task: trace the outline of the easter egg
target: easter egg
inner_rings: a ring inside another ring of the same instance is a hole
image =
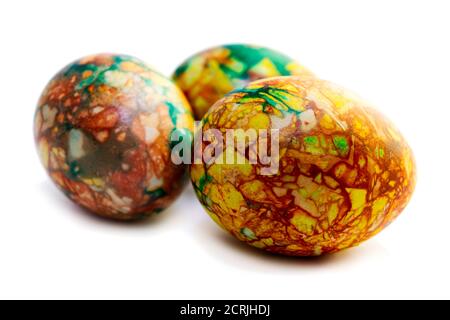
[[[242,44],[226,45],[212,48],[199,53],[193,56],[177,68],[172,78],[185,94],[191,105],[196,119],[200,120],[210,107],[227,93],[233,90],[244,86],[253,81],[266,78],[280,76],[295,75],[307,77],[311,77],[312,73],[285,55],[274,50],[262,47]]]
[[[181,191],[186,173],[185,166],[174,164],[171,160],[171,136],[175,131],[187,139],[192,136],[193,124],[192,111],[182,92],[169,80],[136,58],[120,55],[101,54],[80,59],[61,70],[48,84],[40,98],[35,116],[35,139],[41,160],[51,179],[68,197],[81,206],[101,216],[122,220],[138,219],[159,212],[168,206]]]
[[[214,105],[204,117],[195,138],[196,158],[190,169],[190,176],[198,198],[213,220],[239,240],[272,253],[295,256],[308,256],[334,252],[357,245],[375,235],[395,219],[406,206],[415,188],[415,164],[412,152],[406,141],[390,121],[359,98],[332,83],[319,80],[306,81],[295,77],[279,77],[254,82],[229,94]]]

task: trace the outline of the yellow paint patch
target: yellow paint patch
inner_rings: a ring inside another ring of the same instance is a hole
[[[295,197],[294,204],[316,217],[319,217],[320,215],[319,211],[316,204],[314,200],[307,198],[307,196],[309,196],[308,192],[304,189],[300,189],[298,190],[294,190],[291,194]]]
[[[250,69],[250,72],[260,74],[265,76],[266,77],[272,77],[279,76],[280,74],[278,70],[271,60],[267,58],[264,58],[264,59]]]
[[[364,209],[366,204],[366,200],[367,190],[363,189],[360,189],[346,188],[346,190],[349,194],[350,200],[352,205],[351,209],[347,214],[344,219],[343,224],[347,223],[357,217],[362,213]]]
[[[233,185],[229,183],[225,183],[224,185],[212,185],[209,192],[209,196],[211,200],[219,205],[224,211],[229,212],[231,208],[231,210],[238,211],[245,201],[241,194]]]
[[[335,173],[336,177],[340,178],[341,177],[344,175],[347,169],[346,165],[342,163],[338,165],[335,169]]]
[[[203,67],[205,63],[205,59],[202,57],[199,57],[192,59],[188,66],[187,70],[183,73],[181,77],[176,80],[177,83],[182,89],[186,89],[190,88],[199,80],[201,76],[203,71]]]
[[[263,113],[259,113],[250,119],[249,124],[250,128],[257,129],[266,129],[268,128],[270,124],[270,120],[269,116]]]
[[[223,181],[223,165],[217,164],[213,164],[208,170],[208,175],[214,178],[214,180],[218,182],[218,183],[222,183]]]
[[[251,242],[251,245],[258,248],[265,248],[269,246],[273,246],[274,244],[274,242],[272,238],[265,238],[258,241]]]
[[[358,229],[360,231],[362,231],[367,227],[368,221],[366,216],[361,216],[361,217],[354,225],[354,227]]]
[[[233,72],[241,73],[245,71],[245,67],[247,66],[238,60],[232,58],[223,64],[226,66],[231,70],[235,71]]]
[[[258,180],[254,180],[243,184],[240,189],[241,189],[242,193],[249,199],[257,201],[263,201],[266,199],[267,195],[264,190],[266,188],[263,182],[262,182]]]
[[[222,193],[224,197],[225,203],[228,207],[234,210],[238,210],[244,203],[244,198],[243,198],[241,193],[231,184],[230,183],[226,183],[222,188]]]
[[[298,231],[304,234],[308,235],[312,235],[314,232],[317,223],[316,219],[313,218],[302,212],[296,212],[291,220],[291,223],[295,226]]]
[[[332,203],[330,206],[328,213],[328,221],[330,225],[333,223],[337,216],[339,212],[339,207],[337,203]]]
[[[372,214],[375,215],[383,214],[386,208],[387,202],[388,202],[388,198],[386,197],[380,197],[375,200],[372,205]]]
[[[360,209],[364,207],[366,203],[366,200],[367,190],[363,189],[346,188],[346,190],[349,194],[352,205],[351,211],[352,210],[356,210]]]
[[[212,88],[217,88],[218,92],[228,92],[234,89],[234,87],[231,81],[228,77],[222,70],[220,64],[216,61],[209,61],[209,66],[208,72],[203,74],[204,78],[203,77],[201,81],[206,84],[210,84]]]
[[[331,117],[330,115],[326,114],[321,118],[321,119],[319,123],[322,128],[326,129],[331,130],[335,128],[335,122]]]

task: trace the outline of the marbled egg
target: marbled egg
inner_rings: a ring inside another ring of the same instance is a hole
[[[215,104],[202,120],[202,126],[196,134],[196,145],[202,154],[191,167],[190,176],[198,198],[214,221],[238,239],[252,246],[283,255],[304,256],[332,253],[358,244],[375,235],[395,219],[407,205],[415,186],[415,163],[411,149],[398,130],[384,116],[347,91],[329,82],[318,80],[305,81],[295,77],[280,77],[255,82],[241,89],[237,89]],[[245,137],[243,145],[231,142],[240,137]],[[209,156],[207,150],[213,145],[215,149]]]
[[[83,58],[67,66],[52,79],[45,89],[40,99],[35,116],[35,139],[42,162],[55,184],[72,200],[83,207],[101,216],[123,220],[141,218],[162,210],[168,206],[180,192],[183,185],[186,167],[171,163],[171,134],[176,131],[188,138],[192,137],[193,122],[192,111],[182,92],[169,80],[136,58],[120,55],[101,54]]]
[[[253,81],[270,77],[293,75],[307,77],[311,77],[312,73],[287,56],[272,49],[250,45],[240,44],[234,45],[225,45],[212,48],[199,53],[193,56],[177,68],[173,76],[174,81],[183,90],[191,105],[196,119],[200,120],[210,107],[227,93],[233,90],[244,86]]]

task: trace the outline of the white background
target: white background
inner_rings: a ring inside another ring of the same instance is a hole
[[[210,298],[264,298],[268,299],[333,298],[450,298],[450,193],[449,157],[450,103],[450,7],[447,1],[300,1],[296,0],[152,1],[0,1],[0,200],[0,298]],[[32,121],[37,99],[49,79],[61,68],[73,60],[88,54],[103,52],[125,53],[139,57],[168,75],[188,56],[206,47],[231,42],[248,42],[272,47],[292,56],[322,77],[350,88],[378,107],[397,124],[412,146],[417,159],[419,178],[414,197],[402,215],[382,233],[360,246],[334,255],[311,259],[297,259],[269,256],[239,243],[219,229],[203,211],[189,186],[177,202],[162,214],[143,223],[129,224],[105,221],[84,213],[63,196],[48,179],[36,155],[32,133]]]

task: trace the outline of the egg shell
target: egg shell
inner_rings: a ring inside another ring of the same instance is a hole
[[[199,200],[214,221],[238,239],[250,245],[273,253],[295,256],[309,256],[335,252],[357,245],[378,233],[395,219],[407,205],[415,186],[415,161],[411,150],[404,138],[390,121],[355,95],[329,82],[315,79],[309,82],[297,77],[280,77],[255,82],[231,93],[214,105],[202,120],[202,126],[196,134],[196,139],[213,129],[220,131],[223,146],[214,162],[205,161],[204,155],[197,163],[192,164],[190,174],[193,185]],[[279,151],[275,154],[274,139],[268,145],[268,154],[276,155],[274,163],[278,162],[278,168],[269,166],[259,154],[256,162],[252,162],[248,152],[262,141],[261,129],[278,131]],[[257,135],[247,139],[244,150],[229,146],[230,139],[237,135],[227,135],[228,129],[243,129],[240,134],[250,129],[257,129]],[[234,162],[220,162],[225,153],[230,154]],[[201,138],[201,151],[212,144]],[[240,165],[236,159],[244,160]]]
[[[136,58],[123,55],[101,54],[83,58],[65,67],[49,82],[39,101],[35,116],[35,139],[41,160],[51,179],[68,197],[81,206],[101,216],[122,220],[142,218],[166,208],[180,192],[184,183],[186,174],[185,166],[173,164],[171,160],[170,136],[176,130],[188,139],[192,138],[193,122],[192,111],[182,92],[169,80]]]

